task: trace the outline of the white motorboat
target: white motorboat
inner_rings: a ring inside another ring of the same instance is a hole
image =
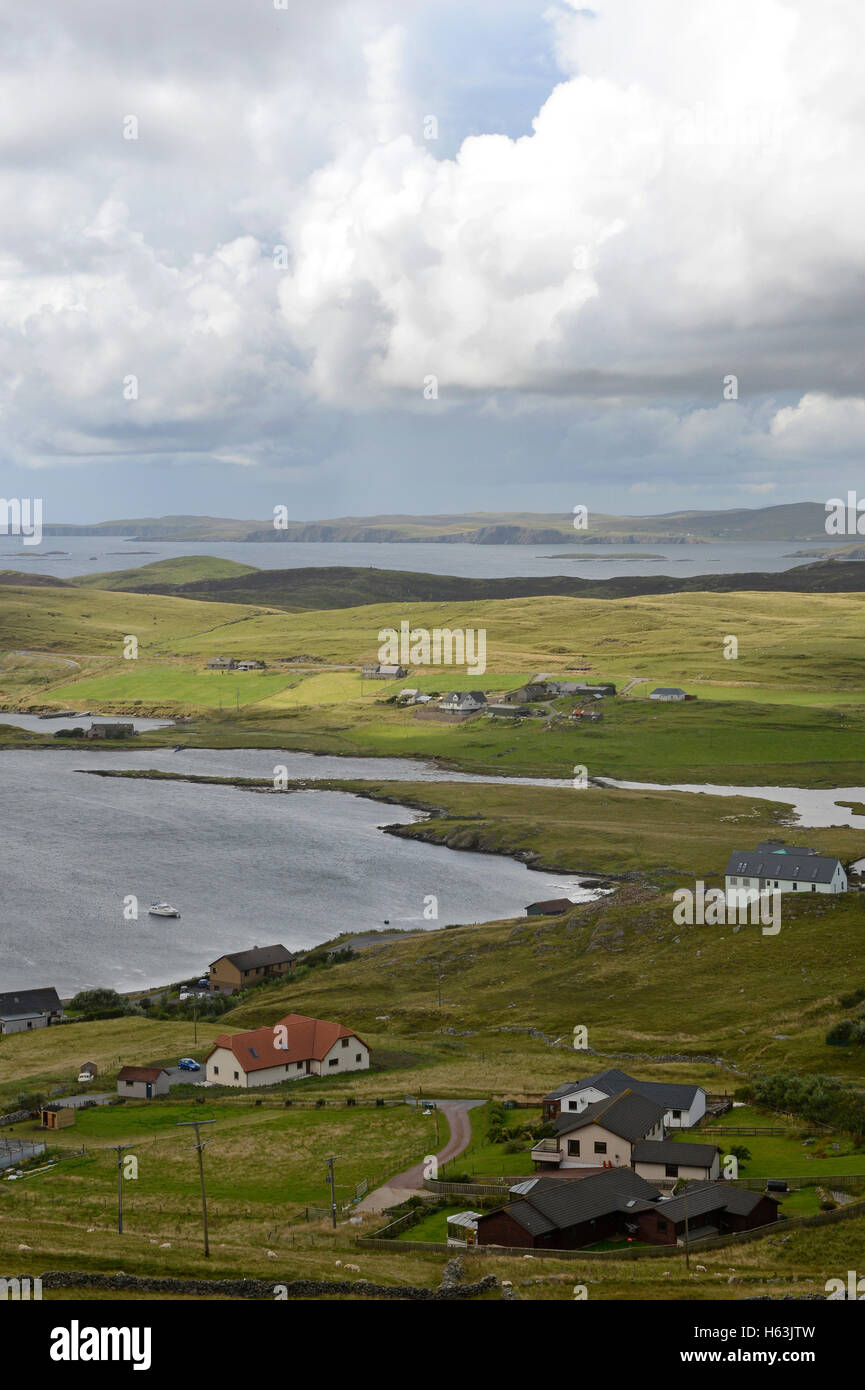
[[[181,913],[177,908],[166,902],[150,905],[148,910],[150,915],[161,917],[174,918],[181,918]]]

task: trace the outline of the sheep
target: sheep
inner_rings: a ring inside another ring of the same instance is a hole
[[[707,1272],[707,1267],[699,1264],[696,1267],[697,1272]]]
[[[271,1259],[278,1259],[277,1253],[267,1248],[266,1252],[266,1256]]]
[[[338,1258],[335,1262],[335,1267],[339,1269],[342,1265],[342,1261]]]
[[[347,1271],[351,1271],[360,1274],[360,1267],[355,1264],[351,1263],[346,1263],[344,1267]]]

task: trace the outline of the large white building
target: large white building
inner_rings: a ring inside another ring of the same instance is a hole
[[[553,1120],[560,1114],[573,1113],[579,1114],[590,1105],[629,1091],[641,1096],[663,1107],[664,1128],[690,1128],[700,1120],[706,1111],[706,1093],[701,1087],[688,1084],[640,1081],[616,1068],[612,1068],[577,1081],[565,1083],[543,1098],[544,1119]]]
[[[217,1038],[205,1061],[206,1080],[212,1084],[245,1088],[276,1084],[288,1080],[298,1080],[308,1076],[338,1075],[369,1068],[370,1050],[359,1036],[341,1024],[291,1013],[272,1026]]]
[[[848,891],[847,874],[838,858],[823,855],[812,849],[788,845],[782,840],[769,840],[760,844],[752,851],[733,851],[726,869],[725,884],[728,901],[734,901],[737,895],[776,891],[838,894]]]

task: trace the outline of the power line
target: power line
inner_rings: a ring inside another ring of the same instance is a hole
[[[123,1145],[119,1144],[106,1146],[107,1150],[113,1151],[117,1151],[118,1195],[118,1232],[123,1234],[123,1228],[122,1185],[123,1180],[122,1167],[122,1153],[133,1147],[132,1145]]]

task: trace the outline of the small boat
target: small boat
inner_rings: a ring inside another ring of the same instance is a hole
[[[150,905],[148,910],[150,915],[161,917],[174,918],[181,918],[181,913],[177,908],[166,902]]]

